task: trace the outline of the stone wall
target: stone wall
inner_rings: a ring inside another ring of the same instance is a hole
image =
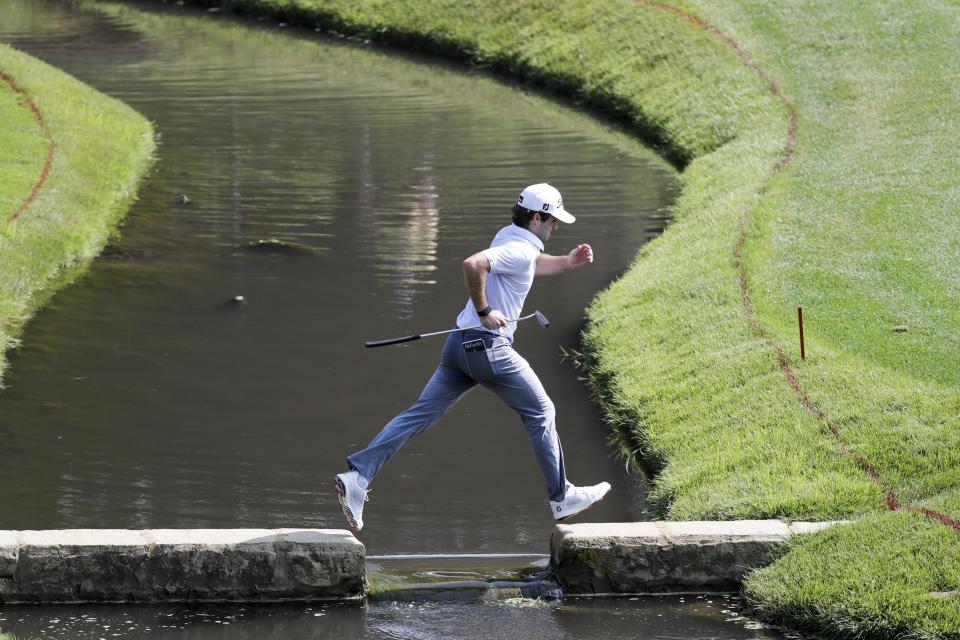
[[[779,520],[717,522],[652,522],[558,525],[551,539],[551,564],[566,594],[571,595],[676,592],[737,591],[746,571],[771,563],[779,546],[792,535],[816,531],[837,523],[829,522],[796,522],[788,525]]]
[[[32,603],[313,600],[358,601],[366,596],[365,547],[347,530],[281,529],[220,529],[216,530],[96,530],[0,531],[0,603]],[[769,563],[789,536],[819,530],[837,523],[785,523],[778,520],[715,522],[652,522],[558,525],[551,539],[551,565],[566,595],[723,591],[737,590],[746,571]]]
[[[200,529],[196,530],[94,530],[0,531],[0,603],[211,601],[346,600],[362,599],[365,588],[365,547],[347,530],[281,529]]]

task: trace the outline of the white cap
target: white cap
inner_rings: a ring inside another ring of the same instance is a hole
[[[562,198],[558,190],[547,183],[541,183],[528,186],[521,193],[518,199],[517,204],[529,210],[547,213],[566,223],[574,223],[576,218],[563,208]]]

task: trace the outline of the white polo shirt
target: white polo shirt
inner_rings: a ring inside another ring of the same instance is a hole
[[[544,246],[541,240],[533,233],[516,225],[511,224],[497,232],[489,248],[481,252],[490,262],[490,270],[486,282],[486,293],[489,305],[511,319],[520,317],[524,301],[533,283],[537,259]],[[481,322],[471,299],[468,298],[466,305],[457,318],[457,328],[465,328],[479,326]],[[517,322],[512,322],[494,331],[483,329],[506,337],[512,341]]]

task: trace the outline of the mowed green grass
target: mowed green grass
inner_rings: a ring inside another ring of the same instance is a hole
[[[0,383],[6,367],[5,352],[17,344],[18,336],[27,320],[55,291],[76,277],[102,248],[135,197],[136,187],[151,165],[154,148],[152,124],[124,104],[99,93],[63,73],[6,45],[0,45],[0,69],[12,76],[40,108],[55,143],[55,156],[49,176],[31,205],[13,221],[12,216],[28,198],[41,175],[48,153],[48,141],[23,97],[6,82],[0,82],[0,268]]]
[[[834,422],[847,445],[866,457],[903,500],[960,517],[960,399],[956,364],[960,361],[960,249],[958,161],[950,146],[960,122],[957,94],[960,5],[928,1],[852,3],[698,0],[682,4],[730,35],[777,81],[800,115],[795,159],[780,173],[774,171],[787,146],[788,112],[767,86],[716,34],[656,6],[606,0],[466,2],[447,0],[230,0],[228,7],[450,55],[543,84],[588,105],[619,115],[686,169],[673,221],[663,236],[643,249],[631,269],[590,306],[584,361],[624,453],[658,472],[650,495],[659,516],[674,519],[792,518],[796,519],[859,518],[854,524],[798,540],[779,561],[749,577],[745,594],[764,618],[846,637],[960,637],[960,602],[956,532],[920,514],[885,512],[884,491],[833,441],[825,425],[799,403],[771,349],[747,326],[733,253],[743,219],[747,222],[743,255],[757,317],[768,334],[783,346],[803,388]],[[808,359],[798,359],[796,304],[805,306]]]
[[[957,68],[950,55],[957,42],[955,9],[932,4],[925,11],[873,3],[868,7],[799,2],[783,7],[765,3],[727,2],[702,7],[699,12],[732,35],[781,85],[800,115],[796,157],[751,209],[744,257],[758,317],[768,333],[784,346],[803,387],[838,426],[845,441],[867,457],[905,502],[929,500],[960,481],[960,396],[957,392],[958,267],[957,192],[950,185],[956,161],[931,149],[938,139],[955,135],[956,99],[941,90],[943,68]],[[737,207],[715,205],[689,191],[676,206],[680,223],[646,251],[633,270],[593,305],[589,335],[596,368],[622,424],[625,446],[643,449],[662,469],[653,493],[662,515],[674,518],[780,516],[810,518],[848,516],[881,508],[881,490],[831,442],[822,423],[799,405],[771,351],[746,331],[738,282],[731,262]],[[719,163],[709,179],[723,186],[706,191],[718,195],[741,185],[736,164]],[[796,305],[804,305],[808,360],[799,359]],[[731,232],[717,230],[714,214],[725,213],[722,225]],[[777,135],[785,139],[785,121]]]
[[[960,579],[960,546],[955,532],[944,525],[933,526],[925,515],[902,512],[869,515],[852,524],[840,526],[815,536],[803,536],[793,540],[789,552],[776,563],[749,575],[743,591],[747,601],[763,619],[816,632],[819,636],[842,638],[957,638],[960,625],[960,593],[956,592]]]
[[[761,324],[786,350],[802,386],[833,421],[851,448],[865,456],[905,502],[928,506],[960,520],[960,397],[958,393],[960,270],[956,155],[938,147],[956,135],[960,115],[954,89],[944,89],[944,77],[956,77],[960,7],[935,3],[765,3],[739,2],[698,3],[698,12],[733,36],[779,83],[800,114],[796,157],[751,209],[744,257],[753,298]],[[624,448],[647,455],[661,471],[652,494],[662,516],[676,519],[774,517],[823,519],[871,514],[856,524],[797,542],[782,560],[748,578],[744,592],[763,618],[839,637],[960,637],[960,563],[957,532],[920,514],[884,513],[883,491],[833,441],[822,422],[800,406],[770,350],[745,331],[739,288],[731,259],[734,236],[717,228],[736,225],[736,210],[696,198],[701,183],[708,194],[734,190],[741,184],[736,167],[718,163],[707,180],[699,181],[677,202],[678,224],[645,251],[632,270],[593,305],[588,339],[598,392],[607,399]],[[808,359],[799,359],[796,305],[804,305]]]

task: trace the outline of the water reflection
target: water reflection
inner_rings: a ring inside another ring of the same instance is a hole
[[[424,162],[414,167],[415,177],[413,184],[406,190],[407,196],[399,205],[399,210],[392,215],[375,216],[375,220],[365,232],[380,259],[380,263],[374,266],[382,281],[393,284],[392,295],[388,303],[395,308],[399,319],[413,318],[416,308],[418,291],[428,291],[430,286],[437,283],[434,277],[438,252],[439,230],[439,211],[436,206],[437,193],[432,164],[429,158],[425,158]]]

